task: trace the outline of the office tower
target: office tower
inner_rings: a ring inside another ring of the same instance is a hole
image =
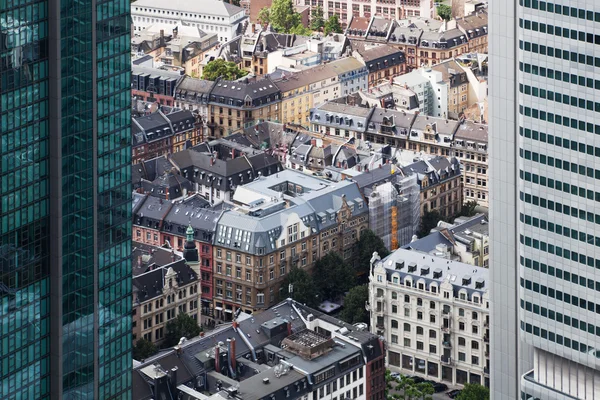
[[[596,157],[600,156],[600,104],[597,100],[600,87],[600,2],[580,0],[550,2],[534,0],[490,1],[490,81],[491,219],[492,325],[491,386],[493,399],[600,399],[600,250],[600,209],[599,164]]]
[[[130,39],[129,1],[117,0],[0,0],[0,139],[0,399],[128,399],[131,383],[131,267],[129,257],[131,253],[130,112]]]

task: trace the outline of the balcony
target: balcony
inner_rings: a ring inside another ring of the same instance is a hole
[[[489,343],[489,334],[485,334],[483,340],[484,338],[484,342]]]
[[[442,344],[443,347],[446,348],[452,348],[452,346],[451,342],[447,341],[444,341]]]
[[[451,332],[450,331],[450,327],[448,326],[443,326],[445,325],[441,326],[441,328],[442,332],[447,333]]]

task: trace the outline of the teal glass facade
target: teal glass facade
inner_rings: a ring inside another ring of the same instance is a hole
[[[43,1],[19,0],[0,0],[0,249],[0,398],[10,400],[15,399],[48,398],[50,388],[49,327],[50,313],[48,239],[49,218],[48,171],[48,26],[47,3]]]
[[[0,0],[0,145],[0,399],[102,399],[131,397],[131,253],[130,44],[129,1],[115,0]]]

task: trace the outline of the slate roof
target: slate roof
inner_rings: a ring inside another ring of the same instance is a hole
[[[177,283],[180,287],[199,280],[197,274],[186,264],[185,260],[181,259],[172,263],[156,269],[138,275],[133,278],[133,283],[136,300],[140,303],[147,301],[162,295],[163,289],[168,283],[165,280],[165,276],[171,268],[177,275]]]
[[[165,266],[174,262],[175,261],[183,259],[170,249],[148,245],[134,241],[132,246],[133,274],[135,276],[148,272],[149,268],[156,269],[156,268]]]
[[[249,214],[232,210],[224,212],[218,224],[215,240],[215,244],[233,249],[239,249],[250,254],[268,254],[278,249],[276,241],[281,233],[281,228],[292,213],[297,214],[304,224],[315,232],[328,228],[338,222],[334,219],[345,200],[352,206],[352,217],[368,212],[367,207],[362,206],[364,201],[357,185],[349,181],[334,183],[292,170],[284,170],[276,176],[261,178],[237,189],[234,195],[234,201],[251,206]],[[290,196],[279,191],[282,186],[287,188],[289,184],[300,185],[303,189],[301,194]]]
[[[279,160],[266,152],[254,149],[235,142],[219,139],[207,143],[203,143],[193,148],[184,150],[171,155],[171,160],[178,168],[183,176],[194,182],[226,191],[231,190],[237,185],[249,182],[260,175],[266,176],[277,172],[282,169]],[[235,158],[230,158],[233,150]],[[214,152],[218,153],[215,159]]]
[[[436,156],[425,160],[421,160],[403,167],[402,170],[406,175],[410,175],[417,174],[419,183],[421,182],[424,176],[427,176],[430,183],[430,185],[440,183],[450,178],[460,175],[460,165],[458,160],[453,157],[450,159],[440,156]]]
[[[476,292],[482,295],[490,288],[489,271],[487,268],[477,267],[460,262],[412,251],[405,249],[398,249],[382,260],[378,262],[386,269],[388,281],[396,273],[401,279],[399,284],[403,285],[405,277],[409,276],[416,281],[423,280],[428,284],[432,282],[439,284],[448,281],[453,285],[456,292],[462,288],[467,289],[469,294]],[[411,264],[416,266],[415,271],[409,273],[408,268]],[[401,269],[396,268],[397,263],[403,264]],[[466,277],[469,281],[462,281]],[[481,284],[481,288],[477,286]]]
[[[395,47],[394,47],[383,44],[376,46],[366,46],[364,50],[360,49],[358,51],[365,62],[367,67],[371,73],[382,69],[386,69],[391,66],[398,65],[405,63],[405,57],[404,52]],[[387,64],[383,62],[387,60]]]
[[[179,236],[185,236],[187,227],[191,225],[194,230],[194,239],[208,243],[212,243],[212,239],[219,219],[222,211],[218,211],[207,208],[208,202],[197,195],[181,201],[174,202],[174,203],[164,218],[163,232],[175,234]]]
[[[412,250],[424,253],[429,253],[436,250],[436,246],[440,244],[444,244],[450,248],[455,245],[439,231],[434,231],[427,235],[402,247],[403,249]]]
[[[408,113],[402,110],[398,111],[388,109],[374,108],[367,128],[367,132],[372,133],[384,133],[392,135],[402,135],[406,137],[408,134],[409,130],[415,119],[416,114]]]
[[[375,109],[343,104],[336,102],[327,102],[320,106],[310,110],[310,119],[311,123],[343,129],[353,130],[359,132],[365,132],[367,128],[367,124],[368,120]]]
[[[178,84],[175,89],[175,98],[188,102],[199,103],[205,104],[208,103],[210,92],[215,82],[184,76],[182,80]]]
[[[411,130],[420,131],[424,131],[428,125],[434,127],[435,125],[435,131],[440,134],[452,136],[456,131],[461,123],[453,120],[448,120],[441,118],[432,117],[424,115],[417,115],[412,124]]]
[[[132,143],[134,146],[144,143],[148,143],[171,136],[178,133],[188,131],[194,128],[195,119],[191,111],[183,110],[174,110],[167,114],[165,114],[160,110],[149,115],[133,118],[132,131]]]
[[[476,122],[465,120],[458,128],[454,136],[455,139],[461,139],[488,144],[488,125],[475,123]]]
[[[233,81],[217,80],[214,85],[210,95],[210,102],[227,105],[228,107],[241,108],[245,107],[247,102],[251,102],[252,106],[256,107],[269,104],[278,101],[280,97],[280,90],[267,75],[266,78],[255,80],[243,79],[239,81]]]

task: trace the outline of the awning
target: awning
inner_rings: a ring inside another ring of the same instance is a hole
[[[218,311],[222,311],[224,309],[221,307],[215,307],[214,309]]]
[[[230,313],[234,312],[233,311],[229,309],[225,309],[224,312]]]

